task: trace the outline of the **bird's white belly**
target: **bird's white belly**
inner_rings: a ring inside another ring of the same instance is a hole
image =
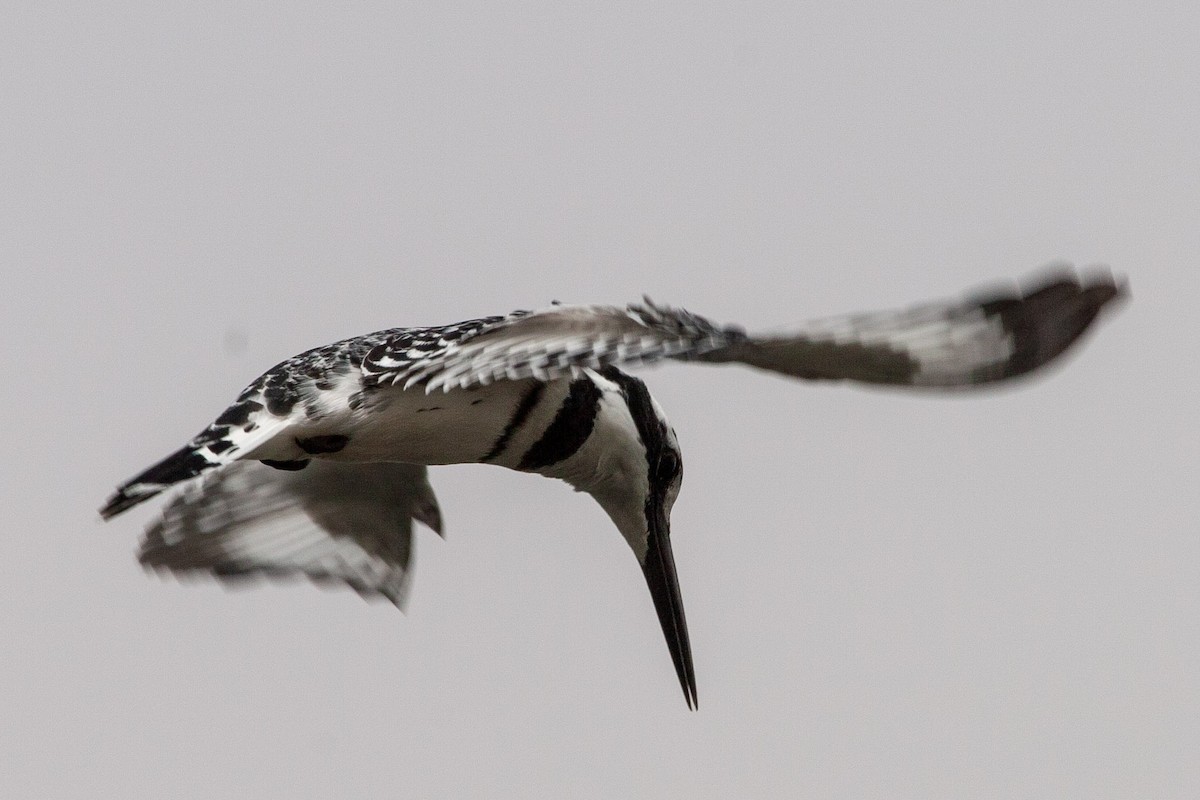
[[[426,394],[423,389],[384,389],[373,395],[361,411],[354,414],[346,432],[350,439],[341,451],[322,456],[337,460],[369,462],[388,461],[431,465],[480,462],[486,458],[505,434],[518,408],[534,381],[501,381],[478,388]],[[526,437],[517,435],[520,431],[510,431],[507,443],[520,446]]]

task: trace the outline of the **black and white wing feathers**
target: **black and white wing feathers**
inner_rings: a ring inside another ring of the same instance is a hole
[[[404,336],[396,338],[372,349],[365,357],[362,366],[366,382],[375,386],[423,387],[426,391],[463,389],[504,380],[535,379],[549,381],[569,375],[583,368],[599,369],[611,365],[658,361],[669,357],[707,352],[745,337],[741,329],[720,327],[685,310],[656,305],[647,298],[643,304],[632,304],[624,308],[598,305],[574,306],[559,305],[533,312],[518,311],[447,344],[433,353],[415,353]]]
[[[718,350],[696,355],[697,360],[713,363],[740,363],[798,378],[816,380],[847,380],[874,384],[948,389],[971,388],[1024,375],[1053,361],[1079,340],[1106,306],[1126,293],[1125,285],[1106,272],[1093,272],[1080,278],[1071,272],[1045,274],[1023,289],[1015,285],[993,287],[958,301],[932,303],[900,311],[845,316],[812,323],[788,334],[749,338]]]
[[[1023,289],[1013,285],[962,299],[932,303],[905,310],[846,316],[812,323],[782,335],[749,336],[738,326],[720,326],[694,313],[649,301],[623,308],[608,306],[558,306],[496,318],[430,353],[417,352],[402,338],[386,341],[370,350],[361,362],[365,381],[374,386],[421,386],[428,392],[468,388],[506,379],[552,380],[589,368],[657,362],[665,359],[742,364],[809,380],[847,380],[886,385],[949,388],[973,387],[1025,374],[1057,358],[1088,329],[1105,305],[1122,295],[1126,288],[1108,272],[1092,272],[1081,277],[1070,271],[1044,274]]]
[[[237,461],[186,487],[165,508],[160,518],[148,527],[138,558],[146,566],[182,574],[206,573],[222,578],[252,575],[283,576],[304,575],[317,582],[347,584],[364,596],[379,595],[402,607],[408,586],[414,519],[441,533],[440,511],[423,466],[389,463],[361,464],[330,463],[317,460],[301,471],[279,471],[254,461]]]
[[[519,318],[525,311],[507,315],[468,320],[447,326],[387,329],[314,348],[282,361],[256,379],[240,393],[235,402],[185,446],[120,485],[99,512],[106,520],[150,499],[171,486],[244,458],[265,458],[280,463],[295,457],[295,448],[290,443],[283,446],[292,456],[271,454],[274,443],[294,441],[294,429],[339,411],[361,399],[360,389],[372,387],[363,370],[364,357],[385,345],[392,348],[392,357],[406,361],[420,359],[504,321]]]

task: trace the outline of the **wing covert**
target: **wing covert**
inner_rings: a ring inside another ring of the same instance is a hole
[[[375,385],[422,386],[426,391],[463,389],[503,380],[537,379],[547,381],[570,375],[583,368],[597,369],[616,364],[635,364],[707,352],[745,337],[740,328],[720,327],[702,317],[680,309],[658,305],[646,298],[643,303],[622,308],[610,306],[556,306],[533,312],[517,312],[498,322],[488,325],[432,351],[407,358],[392,358],[387,350],[397,350],[396,344],[375,348],[365,359],[363,369]]]

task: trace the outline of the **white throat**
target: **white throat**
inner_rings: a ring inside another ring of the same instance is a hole
[[[591,494],[606,512],[629,543],[640,560],[645,555],[647,530],[645,507],[648,488],[648,466],[645,449],[619,385],[589,370],[589,376],[602,391],[592,433],[578,450],[569,457],[538,472],[543,475],[564,480],[577,490]]]

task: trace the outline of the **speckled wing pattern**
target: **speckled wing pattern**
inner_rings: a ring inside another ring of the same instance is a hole
[[[461,322],[450,326],[389,329],[340,341],[306,351],[279,363],[252,382],[220,416],[181,448],[120,486],[99,511],[104,518],[110,518],[154,496],[169,486],[242,458],[273,437],[290,422],[294,410],[301,406],[304,416],[319,417],[321,397],[330,395],[340,379],[351,376],[358,380],[364,359],[373,349],[388,343],[402,343],[402,352],[413,358],[436,351],[452,342],[524,313],[517,312],[508,316],[495,316]]]
[[[527,312],[516,311],[509,315],[479,318],[444,326],[388,329],[344,340],[307,351],[282,362],[261,376],[243,391],[234,405],[225,414],[231,413],[242,404],[254,404],[277,416],[285,415],[308,394],[329,389],[333,378],[362,368],[364,376],[371,374],[366,362],[379,347],[389,347],[394,358],[404,361],[418,360],[445,350],[459,340],[470,337],[510,320],[519,318]]]
[[[782,335],[749,336],[738,326],[720,326],[701,316],[648,300],[622,308],[607,306],[560,306],[498,318],[424,354],[406,336],[390,339],[369,350],[362,362],[365,383],[372,385],[422,386],[426,392],[467,388],[507,379],[555,379],[589,368],[654,362],[669,359],[716,363],[739,363],[808,380],[844,380],[912,387],[968,388],[1022,375],[1058,357],[1085,332],[1106,304],[1123,294],[1126,288],[1108,272],[1095,271],[1081,277],[1070,270],[1046,273],[1030,285],[996,287],[963,299],[932,303],[905,310],[852,315],[812,323]]]
[[[387,463],[365,464],[338,464],[316,461],[300,472],[279,471],[254,461],[239,461],[190,485],[166,506],[161,517],[147,529],[138,557],[145,566],[182,575],[200,573],[228,579],[256,576],[281,577],[303,575],[318,583],[344,583],[365,596],[379,595],[402,607],[408,590],[414,519],[441,533],[441,515],[423,466]]]
[[[416,351],[405,337],[372,348],[363,361],[363,374],[371,385],[421,386],[428,392],[470,388],[502,380],[536,379],[547,381],[571,375],[584,368],[598,369],[619,364],[628,365],[708,352],[746,338],[741,328],[719,326],[691,312],[656,304],[647,297],[643,303],[619,307],[594,305],[580,306],[556,306],[532,312],[518,312],[451,342],[426,355]]]

